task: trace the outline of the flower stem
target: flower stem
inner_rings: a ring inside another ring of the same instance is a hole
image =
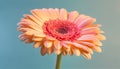
[[[60,55],[57,55],[56,65],[56,69],[60,69],[60,66],[62,58],[62,54],[58,54]]]

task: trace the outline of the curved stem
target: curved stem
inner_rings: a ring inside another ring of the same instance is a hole
[[[62,54],[58,54],[60,55],[57,55],[56,66],[56,68],[54,69],[60,69],[61,62],[62,58]]]

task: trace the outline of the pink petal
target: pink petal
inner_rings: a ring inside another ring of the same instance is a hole
[[[89,40],[93,41],[93,44],[100,46],[102,46],[102,42],[101,44],[100,40],[98,40],[98,38],[94,35],[84,35],[77,39],[78,40],[82,40],[80,41],[84,40],[89,41]]]
[[[64,46],[66,48],[70,48],[70,46],[63,41],[62,40],[61,45]]]
[[[82,15],[80,15],[75,21],[75,23],[79,26],[77,27],[82,28],[96,21],[95,19],[88,16]]]
[[[81,21],[78,25],[78,27],[82,28],[94,22],[95,22],[95,18],[94,20],[90,18],[86,18],[85,20]]]
[[[89,48],[90,46],[90,48],[95,46],[95,44],[88,42],[83,42],[85,41],[81,42],[81,44],[87,45]]]
[[[97,38],[93,35],[84,35],[79,38],[76,40],[93,40]]]
[[[93,34],[100,33],[100,29],[97,27],[90,27],[83,29],[81,32],[81,34],[85,35],[86,34]]]
[[[85,15],[79,15],[74,22],[75,24],[79,24],[82,20],[84,17],[85,19]]]

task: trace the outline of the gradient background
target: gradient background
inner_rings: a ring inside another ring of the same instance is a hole
[[[55,65],[56,56],[55,54],[49,55],[44,56],[44,57],[39,54],[39,49],[34,49],[32,46],[32,44],[26,44],[18,39],[18,35],[21,33],[16,30],[17,26],[17,24],[23,16],[22,15],[26,13],[30,13],[30,10],[37,8],[65,8],[69,11],[75,10],[79,11],[79,12],[93,17],[97,19],[97,23],[99,23],[103,25],[102,28],[105,32],[106,37],[107,35],[107,40],[105,41],[103,41],[103,48],[102,46],[103,52],[101,53],[94,53],[92,56],[92,60],[87,60],[81,56],[80,57],[74,56],[64,56],[62,61],[62,65],[61,69],[120,69],[120,39],[120,0],[0,0],[0,69],[54,69]]]

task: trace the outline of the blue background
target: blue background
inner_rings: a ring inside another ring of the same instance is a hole
[[[85,14],[96,18],[97,19],[97,23],[99,23],[103,25],[102,28],[105,32],[106,37],[107,35],[107,40],[105,41],[103,41],[103,48],[102,46],[103,52],[101,53],[94,53],[92,56],[92,60],[87,60],[81,56],[80,57],[74,56],[63,56],[62,64],[61,69],[120,69],[120,39],[120,0],[0,0],[0,69],[54,69],[55,65],[56,56],[55,54],[43,56],[40,55],[39,50],[40,49],[34,49],[32,46],[32,44],[26,44],[18,39],[18,35],[21,33],[16,30],[17,26],[17,24],[23,16],[22,15],[28,13],[26,14],[30,13],[30,10],[37,8],[65,8],[69,11],[76,10],[83,14]]]

